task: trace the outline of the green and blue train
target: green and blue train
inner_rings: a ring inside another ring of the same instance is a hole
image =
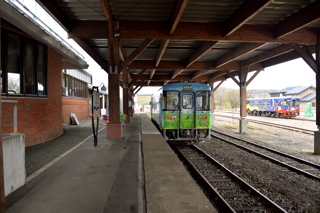
[[[253,98],[247,99],[247,114],[250,115],[258,115],[263,116],[261,115],[276,117],[281,117],[288,118],[295,117],[300,115],[300,98],[296,97],[267,97],[265,98]]]
[[[168,141],[191,141],[189,142],[205,141],[210,139],[211,118],[210,103],[210,98],[211,88],[206,84],[186,82],[188,83],[174,83],[163,86],[157,93],[153,94],[150,102],[151,106],[150,108],[151,118],[160,130],[164,138]]]

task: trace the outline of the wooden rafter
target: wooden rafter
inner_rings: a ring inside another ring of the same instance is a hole
[[[153,76],[156,70],[157,69],[151,69],[150,74],[150,78],[151,80]]]
[[[180,69],[189,70],[238,70],[240,67],[240,63],[236,61],[232,61],[227,63],[227,64],[220,66],[219,68],[215,67],[213,62],[211,61],[197,61],[187,68],[185,68],[184,63],[180,61],[161,61],[157,68],[154,65],[154,61],[150,60],[138,60],[140,61],[134,60],[130,65],[130,69],[151,69],[172,70],[182,70]],[[258,63],[253,65],[253,67],[260,67],[262,66]]]
[[[189,66],[196,61],[202,56],[212,49],[218,42],[219,41],[204,41],[195,51],[191,53],[185,61],[185,66],[187,67]]]
[[[261,71],[262,70],[258,70],[253,74],[255,75],[252,75],[250,79],[246,82],[247,87],[252,81]]]
[[[207,74],[210,70],[199,70],[195,72],[191,75],[191,79],[193,80],[203,75]]]
[[[139,74],[134,76],[131,81],[128,85],[128,88],[131,88],[137,80],[141,78],[141,76],[145,73],[147,69],[144,69],[140,71]]]
[[[262,66],[264,68],[272,66],[285,62],[290,61],[295,59],[300,58],[300,54],[295,52],[293,53],[289,53],[281,55],[277,57],[272,58],[268,60],[264,61],[260,63]],[[308,48],[311,53],[315,53],[315,46],[309,46]]]
[[[153,79],[152,80],[157,81],[164,81],[168,80],[168,81],[172,80],[177,81],[189,81],[193,80],[191,76],[192,75],[179,75],[175,77],[177,78],[171,79],[171,74],[165,74],[167,75],[160,74],[162,75],[154,75]],[[198,77],[194,79],[196,79],[200,81],[207,81],[209,77],[209,75],[203,75]],[[142,80],[147,80],[145,81],[151,80],[149,77],[148,75],[142,75],[137,79]],[[132,76],[134,79],[137,75],[137,74]],[[135,83],[132,83],[132,85],[135,85]]]
[[[244,25],[239,28],[229,36],[223,36],[223,27],[221,24],[207,23],[202,23],[180,22],[178,27],[173,34],[168,35],[167,28],[167,24],[164,22],[149,22],[119,21],[119,33],[121,34],[121,38],[126,39],[139,39],[143,38],[166,39],[191,40],[224,41],[251,42],[260,42],[264,43],[271,42],[275,42],[309,44],[316,44],[317,40],[317,29],[308,29],[302,28],[290,33],[289,35],[275,39],[274,36],[274,28],[269,26],[260,26]],[[69,34],[70,38],[76,37],[80,37],[88,39],[101,38],[108,38],[108,30],[102,28],[102,21],[76,21],[72,30]],[[108,21],[104,21],[106,25]],[[94,27],[94,31],[90,30]]]
[[[147,46],[155,39],[145,39],[131,54],[127,57],[121,65],[120,70],[121,70],[125,69],[129,64],[130,66],[130,62],[131,64],[137,56],[138,58],[138,56],[143,50],[147,48]]]
[[[221,80],[217,86],[215,87],[214,88],[212,84],[211,92],[215,92],[221,85],[224,81],[225,80]]]
[[[79,38],[74,38],[73,40],[83,49],[87,52],[87,54],[91,56],[101,67],[103,69],[107,72],[109,72],[108,69],[108,65],[105,60],[102,60],[98,54],[94,51],[91,49],[89,44],[86,40]]]
[[[140,86],[138,90],[135,92],[134,91],[134,95],[140,91],[143,87],[144,86]]]
[[[224,22],[224,36],[228,36],[238,29],[240,27],[266,7],[273,1],[269,0],[258,0],[260,1],[254,0],[247,0]]]
[[[292,44],[291,45],[295,50],[303,59],[310,67],[316,74],[318,71],[318,66],[315,59],[313,57],[308,47],[304,46],[300,47],[299,45],[290,43]]]
[[[263,53],[260,54],[254,57],[248,59],[244,61],[243,60],[243,65],[245,66],[260,62],[266,60],[267,60],[271,58],[276,57],[283,54],[287,53],[293,50],[293,48],[292,46],[287,44],[284,44],[277,47],[276,47],[270,51]]]
[[[211,74],[211,78],[216,78],[220,76],[224,75],[229,72],[227,71],[229,70],[220,70],[222,71],[213,72],[215,73]]]
[[[234,50],[227,53],[214,61],[215,67],[219,68],[221,66],[245,54],[265,45],[265,43],[243,43]]]
[[[170,81],[171,80],[167,80],[163,82],[163,85],[165,85],[169,83]]]
[[[171,35],[175,30],[180,20],[184,10],[185,10],[186,6],[187,6],[188,0],[176,0],[171,14],[170,21],[170,30],[169,34]]]
[[[160,62],[165,51],[168,45],[170,40],[169,39],[165,39],[163,40],[162,40],[159,48],[157,54],[156,58],[156,62],[155,66],[157,67]]]
[[[104,11],[104,13],[108,21],[109,22],[113,23],[113,17],[110,5],[109,0],[100,0],[100,2]]]
[[[171,79],[173,79],[181,73],[183,72],[183,69],[179,70],[175,70],[171,75]]]
[[[121,43],[119,45],[119,54],[122,61],[123,62],[124,62],[126,57],[125,56]]]
[[[281,38],[293,32],[298,30],[303,27],[311,23],[320,19],[320,1],[314,1],[314,2],[303,8],[277,24],[274,27],[274,36],[276,39]]]

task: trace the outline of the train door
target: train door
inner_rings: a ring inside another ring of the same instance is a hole
[[[195,124],[194,101],[194,93],[186,92],[182,92],[180,95],[180,104],[181,102],[180,110],[180,125],[181,129],[188,129],[195,128]]]

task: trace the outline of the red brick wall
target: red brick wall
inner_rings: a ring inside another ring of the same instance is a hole
[[[25,133],[26,146],[34,145],[46,142],[56,138],[63,134],[62,119],[62,60],[61,55],[48,46],[48,78],[47,76],[48,84],[48,98],[14,97],[13,96],[7,97],[2,97],[2,100],[17,100],[18,114],[18,133]],[[2,129],[3,133],[9,133],[13,132],[13,104],[3,104],[2,113]]]
[[[63,97],[62,100],[62,117],[66,125],[70,125],[70,117],[71,113],[74,113],[79,121],[86,119],[89,117],[89,102],[88,98],[83,98],[67,97]]]

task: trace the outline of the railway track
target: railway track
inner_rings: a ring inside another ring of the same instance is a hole
[[[304,134],[310,135],[314,135],[314,131],[312,130],[306,129],[295,127],[279,124],[277,124],[269,122],[256,120],[247,118],[247,121],[251,123],[261,124],[264,125],[274,127],[281,129],[293,131],[298,132],[300,132]],[[232,116],[220,115],[214,115],[217,117],[233,118]]]
[[[208,195],[213,198],[212,203],[219,203],[218,207],[221,212],[255,212],[253,211],[262,212],[286,212],[285,208],[290,208],[290,205],[286,204],[279,205],[261,193],[255,188],[244,181],[216,160],[204,152],[196,145],[190,146],[175,146],[175,148],[183,160],[192,171],[193,175],[197,176],[198,181],[206,185],[202,188],[206,189]]]
[[[211,130],[211,136],[219,139],[229,143],[240,148],[255,154],[259,156],[269,160],[277,164],[287,168],[285,171],[292,171],[297,173],[302,174],[309,178],[315,179],[320,181],[320,165],[314,163],[282,152],[260,145],[251,142],[246,140],[235,137],[213,130]]]
[[[315,120],[305,119],[307,118],[303,118],[299,117],[301,118],[292,117],[288,119],[296,120],[307,121],[311,122],[315,122]],[[236,112],[230,111],[225,111],[215,110],[215,112],[234,114]],[[253,115],[247,115],[250,116],[255,116]],[[285,118],[279,118],[282,119],[287,119]],[[258,116],[256,117],[260,117],[262,116]],[[275,119],[277,119],[276,117]]]

